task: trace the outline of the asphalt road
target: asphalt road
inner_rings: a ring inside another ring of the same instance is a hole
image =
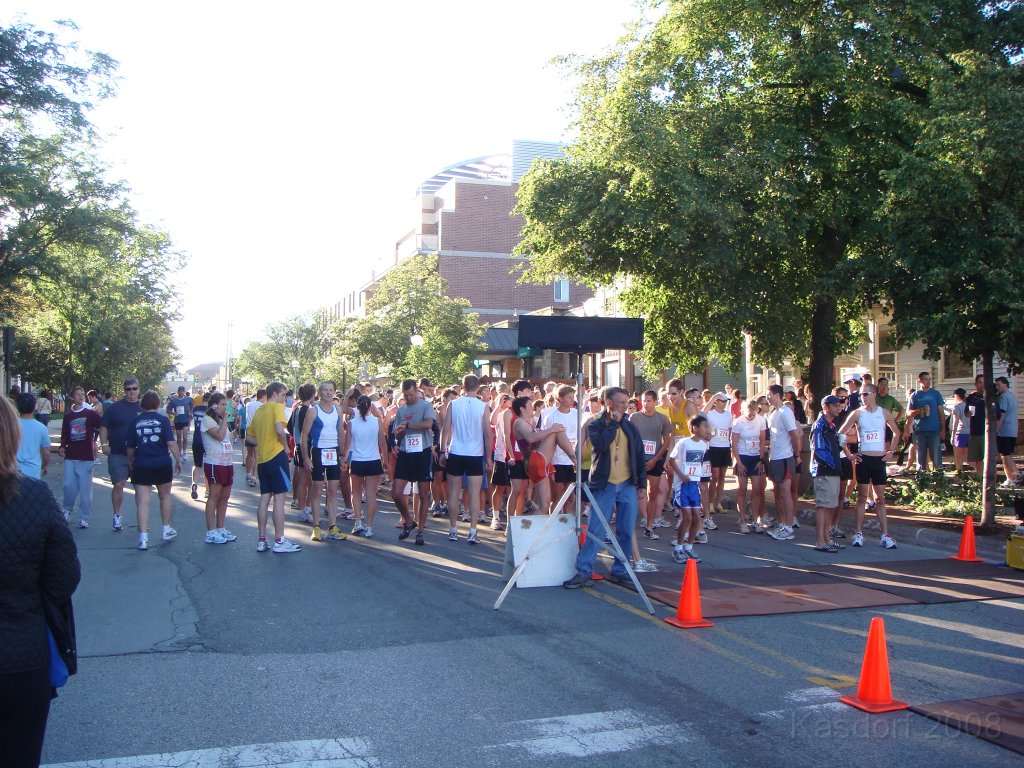
[[[503,535],[484,531],[480,547],[445,540],[441,520],[422,549],[397,540],[396,514],[385,504],[373,540],[314,543],[290,512],[287,535],[304,544],[296,555],[256,554],[254,490],[236,486],[228,520],[239,541],[223,546],[205,545],[201,502],[192,502],[184,479],[175,484],[175,542],[159,543],[158,525],[149,552],[135,550],[134,499],[125,499],[125,532],[112,533],[105,466],[97,466],[92,528],[74,531],[84,568],[76,599],[81,667],[52,705],[43,763],[97,766],[489,766],[602,766],[753,765],[783,763],[789,766],[959,764],[1019,767],[1019,755],[908,712],[871,716],[836,702],[853,689],[871,616],[885,616],[895,696],[916,703],[988,696],[1024,690],[1024,658],[1020,654],[1024,599],[718,619],[710,630],[677,630],[661,621],[671,610],[656,602],[657,617],[648,617],[635,593],[604,582],[588,590],[514,589],[500,611],[491,608],[502,588]],[[830,557],[812,551],[813,537],[806,527],[788,544],[718,530],[701,550],[704,569],[818,563]],[[876,546],[840,554],[846,561],[883,562],[898,556]],[[898,559],[931,558],[948,554],[900,542]],[[665,561],[669,544],[645,541],[647,551]],[[59,465],[51,479],[59,490]]]

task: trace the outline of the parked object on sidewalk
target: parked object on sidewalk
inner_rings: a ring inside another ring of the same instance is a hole
[[[1006,564],[1011,567],[1018,570],[1024,570],[1024,533],[1015,532],[1007,538],[1006,557]]]

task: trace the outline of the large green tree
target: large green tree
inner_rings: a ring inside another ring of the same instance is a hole
[[[264,331],[262,340],[248,344],[239,355],[234,369],[238,377],[250,380],[261,387],[273,380],[279,380],[291,386],[306,381],[316,381],[324,375],[324,364],[335,342],[335,333],[329,317],[322,310],[292,316],[267,326]],[[298,363],[297,367],[292,367],[292,361]]]
[[[581,64],[582,83],[576,104],[578,137],[564,159],[537,163],[521,184],[518,211],[526,217],[522,251],[533,256],[533,276],[563,274],[606,284],[621,281],[625,310],[647,317],[645,355],[650,362],[691,370],[715,357],[736,370],[742,332],[750,333],[755,361],[778,366],[784,359],[809,360],[808,379],[818,394],[831,386],[835,356],[858,342],[858,318],[874,298],[865,278],[864,264],[879,257],[880,223],[875,215],[886,191],[884,173],[898,164],[898,148],[914,140],[923,106],[921,52],[949,47],[946,40],[968,3],[773,0],[738,4],[724,0],[677,0],[658,4],[664,12],[651,24],[640,26],[608,56]]]
[[[993,524],[996,469],[994,375],[1024,371],[1024,78],[1020,60],[1024,39],[1024,3],[1004,3],[964,19],[965,49],[948,55],[925,54],[928,71],[928,115],[918,140],[905,151],[898,167],[889,176],[889,194],[883,214],[891,229],[892,257],[887,263],[892,324],[903,344],[924,339],[927,356],[937,360],[944,351],[969,360],[981,359],[985,378],[988,435],[983,486],[983,524]],[[997,354],[1009,370],[994,370]]]
[[[366,315],[355,323],[348,334],[347,343],[371,376],[389,376],[397,380],[405,376],[427,376],[438,381],[451,381],[468,372],[472,366],[472,360],[481,350],[482,329],[475,314],[468,314],[469,301],[448,297],[446,281],[439,275],[437,254],[431,254],[407,259],[386,273],[367,302]],[[414,346],[411,340],[416,335],[422,337],[423,345]]]

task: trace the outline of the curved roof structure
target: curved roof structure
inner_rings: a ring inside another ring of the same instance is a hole
[[[460,178],[482,180],[486,179],[507,181],[511,180],[512,155],[505,153],[498,154],[486,155],[462,161],[445,168],[424,181],[416,190],[417,195],[436,192],[451,180]]]

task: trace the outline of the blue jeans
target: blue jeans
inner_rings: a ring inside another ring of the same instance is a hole
[[[926,466],[926,456],[931,453],[933,469],[942,470],[942,458],[940,434],[936,431],[932,432],[915,431],[913,434],[914,442],[916,449],[916,461],[918,470],[923,471]]]
[[[616,537],[621,548],[628,558],[632,548],[633,537],[638,511],[638,496],[636,487],[629,480],[615,485],[607,484],[603,490],[594,492],[594,498],[605,519],[609,519],[614,509],[616,516]],[[592,574],[599,543],[607,534],[603,523],[597,514],[593,513],[589,515],[588,529],[594,536],[587,536],[576,561],[577,573],[587,578]],[[611,571],[615,575],[625,577],[627,573],[624,564],[617,556]]]
[[[69,512],[74,510],[76,498],[79,502],[79,519],[88,523],[91,513],[93,471],[94,463],[91,459],[87,461],[66,459],[64,463],[63,492],[64,498],[63,508]]]

